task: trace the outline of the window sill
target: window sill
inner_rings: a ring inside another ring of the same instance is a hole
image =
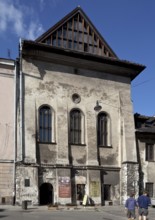
[[[41,144],[45,144],[50,145],[48,144],[56,145],[58,143],[54,142],[39,142],[39,141],[36,143]]]
[[[85,144],[77,144],[71,143],[68,145],[76,146],[80,146],[85,147],[87,145]]]
[[[97,147],[102,148],[112,148],[112,145],[108,146],[104,146],[100,145]]]

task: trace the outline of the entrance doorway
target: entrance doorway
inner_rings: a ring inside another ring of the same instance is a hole
[[[77,201],[78,199],[81,204],[83,199],[83,198],[85,194],[85,184],[77,184]]]
[[[111,185],[107,184],[105,184],[104,187],[104,200],[107,201],[111,199],[111,192],[110,194],[111,190]]]
[[[53,188],[52,184],[48,183],[43,183],[40,187],[40,205],[44,205],[53,204]]]

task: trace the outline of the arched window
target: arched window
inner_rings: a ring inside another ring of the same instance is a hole
[[[82,113],[79,109],[75,109],[70,112],[70,143],[73,144],[84,144],[84,117]]]
[[[108,116],[105,112],[101,112],[100,114],[99,112],[98,119],[98,123],[97,134],[97,138],[98,146],[108,146],[112,145],[110,143],[110,121]]]
[[[52,142],[52,115],[51,108],[49,106],[46,105],[42,106],[39,110],[39,141],[42,142]]]

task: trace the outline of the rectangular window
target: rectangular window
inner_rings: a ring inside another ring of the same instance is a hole
[[[81,112],[78,110],[72,110],[70,114],[70,140],[71,144],[81,144]]]
[[[52,112],[50,107],[46,106],[42,106],[39,111],[39,138],[40,142],[48,143],[51,142],[52,138]]]
[[[107,119],[107,115],[104,113],[100,113],[98,116],[98,146],[107,146],[107,138],[108,134],[107,129],[107,121],[108,123]]]
[[[30,185],[30,179],[25,179],[25,187],[29,187]]]
[[[147,191],[149,196],[152,197],[153,197],[153,183],[147,182],[145,185],[146,191]]]
[[[146,144],[146,161],[154,161],[154,145],[152,144]]]

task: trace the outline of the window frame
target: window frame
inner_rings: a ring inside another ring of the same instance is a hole
[[[70,118],[69,127],[69,143],[72,145],[85,145],[85,135],[84,130],[85,132],[84,126],[85,128],[84,116],[83,112],[79,109],[78,108],[74,108],[73,110],[72,108],[69,114],[69,120]],[[72,118],[72,115],[71,115],[74,111],[75,113],[76,114],[78,113],[78,115],[79,116],[75,115],[74,119]],[[75,118],[76,117],[79,117],[80,115],[80,121],[75,122],[75,120],[78,120],[78,118]],[[74,122],[72,121],[74,120]],[[73,123],[75,124],[72,124]]]
[[[37,141],[40,143],[46,144],[53,143],[55,144],[55,113],[53,109],[50,105],[46,104],[44,104],[40,106],[38,110],[38,134]],[[43,107],[47,107],[50,111],[50,124],[48,124],[49,128],[48,126],[50,134],[47,135],[50,135],[50,139],[46,140],[41,139],[40,136],[40,113],[41,109],[45,108]]]
[[[97,146],[100,147],[107,147],[111,148],[112,147],[111,144],[111,128],[110,119],[109,115],[105,112],[101,111],[97,116]],[[105,120],[105,122],[101,122],[104,120]],[[101,118],[104,117],[103,119]]]
[[[154,144],[150,143],[146,143],[145,150],[145,161],[152,162],[154,161]]]
[[[146,182],[145,184],[145,188],[149,195],[149,197],[153,197],[153,189],[154,183],[152,182]]]

